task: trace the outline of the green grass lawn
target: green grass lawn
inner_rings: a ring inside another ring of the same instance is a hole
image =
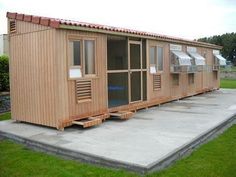
[[[123,176],[128,177],[136,177],[140,175],[136,174],[122,170],[115,170],[82,163],[71,160],[64,160],[62,158],[40,152],[36,152],[29,149],[22,145],[17,144],[7,140],[0,140],[0,177],[33,177],[31,176],[39,177],[90,177],[96,176],[97,177],[119,177]],[[179,161],[170,167],[160,172],[156,172],[145,176],[149,177],[236,177],[236,124],[223,134],[212,141],[202,146],[191,154],[191,155]],[[9,113],[3,117],[10,117]],[[1,120],[3,119],[1,114]]]
[[[0,115],[0,121],[3,120],[7,120],[11,118],[11,113],[9,112],[1,114]]]
[[[221,79],[220,83],[220,87],[223,88],[230,88],[235,89],[236,87],[236,79]]]

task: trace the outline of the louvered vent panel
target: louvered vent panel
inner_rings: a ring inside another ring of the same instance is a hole
[[[10,33],[15,33],[16,31],[16,21],[10,21]]]
[[[153,75],[153,88],[154,90],[158,90],[161,89],[161,75]]]
[[[89,100],[92,99],[91,84],[91,80],[77,80],[76,83],[76,95],[77,101]]]

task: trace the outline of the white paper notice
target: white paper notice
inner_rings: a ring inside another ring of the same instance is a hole
[[[156,68],[155,66],[150,66],[150,73],[152,74],[156,74],[157,73]]]
[[[73,79],[74,78],[81,78],[82,76],[81,69],[79,68],[72,68],[74,69],[70,69],[69,72],[69,77]]]

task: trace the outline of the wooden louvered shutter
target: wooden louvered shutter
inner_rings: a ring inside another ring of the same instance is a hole
[[[10,21],[10,24],[9,29],[10,33],[15,33],[16,31],[16,21],[14,20],[15,21]]]
[[[91,100],[92,98],[92,85],[91,80],[76,80],[76,98],[78,102],[82,101]]]
[[[157,75],[153,75],[153,89],[156,90],[160,90],[161,88],[161,75],[159,74]]]

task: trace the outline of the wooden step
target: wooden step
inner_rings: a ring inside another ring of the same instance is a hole
[[[103,114],[96,116],[93,118],[98,118],[102,120],[103,121],[104,121],[109,118],[110,118],[110,114]]]
[[[72,124],[80,125],[84,128],[86,128],[98,125],[102,123],[102,119],[91,117],[89,117],[89,118],[81,120],[73,121]]]
[[[133,112],[129,111],[120,111],[116,112],[110,113],[110,116],[116,117],[123,120],[129,119],[135,114]]]
[[[102,114],[97,116],[86,118],[87,119],[77,120],[73,121],[72,124],[80,125],[84,128],[86,128],[98,125],[102,123],[102,121],[104,121],[111,116],[108,114]]]

